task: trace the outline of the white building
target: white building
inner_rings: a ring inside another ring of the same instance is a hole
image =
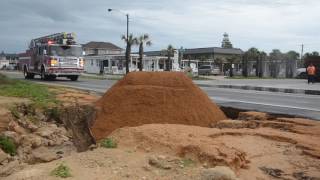
[[[119,47],[111,43],[105,42],[90,42],[83,45],[84,50],[86,55],[85,58],[85,63],[84,68],[85,72],[89,73],[100,74],[104,73],[107,74],[125,74],[126,71],[125,66],[125,51]],[[143,71],[162,71],[164,70],[167,57],[162,51],[149,51],[151,52],[146,52],[143,58]],[[138,71],[138,67],[139,57],[138,53],[132,53],[129,65],[129,71]],[[178,52],[176,50],[172,58],[172,70],[179,70],[178,56]]]
[[[0,69],[1,69],[9,67],[10,62],[8,58],[7,60],[5,53],[4,55],[4,52],[1,52],[0,57]]]

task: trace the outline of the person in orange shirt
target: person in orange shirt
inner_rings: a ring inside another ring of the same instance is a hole
[[[307,68],[308,81],[308,85],[310,82],[313,84],[315,80],[316,69],[314,65],[311,63]]]

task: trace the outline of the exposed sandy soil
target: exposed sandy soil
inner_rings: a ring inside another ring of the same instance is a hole
[[[150,124],[137,127],[127,127],[116,130],[110,136],[118,142],[118,149],[108,149],[100,148],[82,153],[78,153],[54,162],[29,166],[5,179],[21,179],[29,177],[36,179],[56,179],[49,175],[51,170],[55,168],[59,162],[63,162],[71,168],[73,176],[68,179],[200,179],[200,174],[203,169],[218,166],[229,166],[240,179],[312,179],[320,179],[320,161],[319,157],[320,147],[320,122],[302,119],[278,118],[280,119],[250,120],[224,120],[217,124],[215,128],[209,128],[193,126],[166,124]],[[166,166],[162,167],[151,166],[148,162],[154,156],[165,160]],[[183,160],[192,159],[191,165],[183,166]],[[171,168],[166,169],[167,165]]]
[[[74,103],[77,103],[82,105],[87,104],[93,104],[101,97],[97,95],[89,92],[87,91],[79,90],[70,88],[52,87],[49,90],[54,93],[56,94],[56,99],[62,102],[64,106],[65,105],[74,105]]]
[[[8,97],[0,96],[0,132],[4,131],[8,125],[11,120],[12,120],[12,116],[10,111],[9,109],[16,104],[24,103],[28,103],[31,102],[27,99],[22,98]]]
[[[91,130],[95,139],[99,140],[110,134],[113,130],[127,126],[137,126],[147,124],[160,123],[193,125],[207,127],[211,124],[215,123],[220,120],[227,118],[217,105],[197,86],[184,73],[176,72],[132,72],[119,81],[102,96],[96,104],[97,108],[97,117],[92,126]]]

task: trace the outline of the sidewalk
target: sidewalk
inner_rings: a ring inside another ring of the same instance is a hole
[[[212,80],[202,81],[195,81],[196,84],[201,85],[223,85],[244,86],[260,87],[269,88],[273,88],[290,89],[307,90],[311,90],[320,91],[320,82],[318,82],[314,84],[309,84],[308,85],[307,80],[303,79],[228,79],[217,76],[211,81]]]

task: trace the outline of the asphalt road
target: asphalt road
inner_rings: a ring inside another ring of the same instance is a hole
[[[223,88],[214,85],[216,84],[237,84],[253,86],[265,86],[277,88],[284,84],[288,84],[286,87],[294,88],[295,84],[302,83],[302,81],[282,80],[283,81],[273,80],[262,81],[255,80],[251,81],[245,80],[244,81],[238,80],[214,81],[195,81],[208,95],[211,99],[221,106],[237,108],[245,110],[253,110],[267,112],[277,114],[285,114],[294,116],[310,118],[320,120],[320,95],[308,95],[300,93],[289,93],[277,92],[261,91],[237,89]],[[75,82],[62,78],[55,81],[42,81],[37,77],[32,81],[40,83],[65,86],[102,93],[106,92],[116,81],[112,80],[103,80],[84,78],[79,78],[79,80]],[[23,79],[22,74],[14,72],[5,72],[6,75],[12,78]],[[318,85],[310,87],[316,90]],[[256,83],[252,84],[252,82]]]

